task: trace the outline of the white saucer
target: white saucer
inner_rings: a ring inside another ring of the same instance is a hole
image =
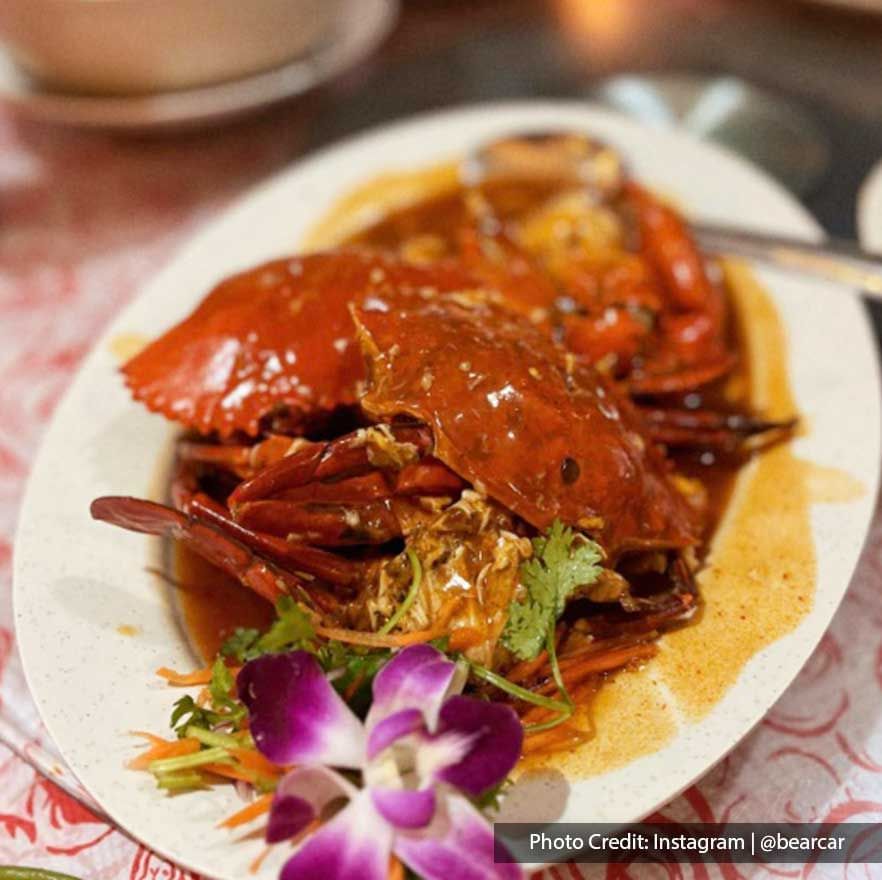
[[[145,130],[196,127],[238,116],[303,93],[336,75],[370,54],[390,31],[397,17],[398,0],[345,0],[333,35],[312,53],[272,70],[240,79],[203,87],[153,95],[120,97],[73,95],[51,90],[30,78],[16,67],[9,56],[0,49],[0,100],[12,104],[23,114],[38,120],[75,126],[113,130]]]

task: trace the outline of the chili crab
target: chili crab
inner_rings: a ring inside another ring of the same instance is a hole
[[[417,628],[447,608],[449,629],[456,643],[491,663],[508,607],[518,590],[518,565],[531,554],[525,536],[561,520],[596,540],[605,552],[608,572],[602,598],[619,600],[630,612],[647,605],[666,617],[686,613],[694,608],[694,591],[684,555],[701,536],[701,512],[679,489],[630,402],[607,379],[565,353],[527,319],[500,306],[497,295],[473,289],[445,294],[434,288],[388,283],[351,305],[368,369],[361,410],[370,424],[326,442],[273,435],[250,449],[226,445],[210,456],[186,445],[175,491],[176,510],[129,498],[98,499],[92,514],[122,526],[182,539],[268,598],[286,591],[302,598],[334,624],[379,626],[388,599],[401,591],[402,554],[389,552],[390,543],[402,539],[428,560],[422,596],[400,626]],[[633,596],[616,565],[652,553],[660,570],[676,572],[671,592],[650,599]],[[221,501],[202,490],[193,463],[208,463],[237,476],[248,475]],[[453,542],[466,550],[452,565]]]

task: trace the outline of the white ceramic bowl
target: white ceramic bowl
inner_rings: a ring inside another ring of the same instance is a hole
[[[233,79],[274,67],[306,51],[325,35],[339,10],[340,0],[1,0],[0,5],[0,40],[24,70],[53,87],[89,93],[120,94],[161,92]]]

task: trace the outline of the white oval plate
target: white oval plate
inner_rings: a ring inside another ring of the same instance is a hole
[[[407,121],[326,150],[262,186],[187,246],[115,322],[87,360],[57,413],[36,463],[22,510],[15,556],[14,614],[27,677],[48,729],[84,785],[113,819],[156,851],[205,875],[239,880],[261,847],[260,840],[242,841],[215,826],[237,806],[231,791],[166,798],[149,777],[122,769],[134,746],[127,730],[166,730],[172,694],[152,674],[159,665],[185,668],[194,661],[174,621],[164,588],[145,568],[154,559],[152,540],[90,521],[89,502],[100,494],[150,494],[158,462],[175,429],[131,401],[118,377],[109,341],[124,332],[154,336],[185,315],[214,283],[231,272],[289,252],[337,197],[379,172],[433,163],[463,153],[482,141],[516,131],[573,127],[607,140],[624,153],[641,179],[670,195],[696,216],[811,238],[818,238],[819,228],[791,197],[757,170],[718,149],[575,103],[534,103],[476,107]],[[686,727],[666,748],[615,771],[572,784],[564,808],[564,818],[623,821],[641,817],[682,790],[729,751],[765,713],[796,674],[824,632],[848,584],[873,511],[879,467],[879,383],[874,345],[860,303],[847,293],[769,271],[760,272],[789,331],[792,378],[800,407],[812,430],[796,442],[798,454],[817,463],[844,469],[867,487],[863,497],[847,504],[814,506],[811,519],[819,561],[815,606],[794,632],[755,656],[717,707],[703,721]],[[280,847],[259,875],[273,877],[284,852]],[[537,818],[548,812],[548,793],[532,795]],[[139,627],[136,638],[117,633],[121,623]]]

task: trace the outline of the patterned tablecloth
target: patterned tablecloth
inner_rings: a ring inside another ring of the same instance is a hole
[[[302,148],[303,121],[294,109],[222,133],[162,141],[121,140],[49,129],[19,121],[0,108],[0,734],[16,743],[17,750],[50,749],[24,683],[11,627],[10,568],[16,516],[28,469],[53,409],[82,358],[109,320],[187,235],[255,181],[283,165]],[[661,812],[678,821],[782,819],[882,821],[882,519],[877,518],[860,568],[826,637],[801,674],[758,728],[728,758]],[[20,756],[0,745],[0,864],[40,865],[91,880],[177,880],[187,874],[131,840],[35,772]],[[584,869],[584,876],[633,877],[842,877],[882,876],[880,866],[825,866],[768,871],[748,867],[622,866],[608,869]],[[568,867],[549,872],[558,880],[583,875]]]

